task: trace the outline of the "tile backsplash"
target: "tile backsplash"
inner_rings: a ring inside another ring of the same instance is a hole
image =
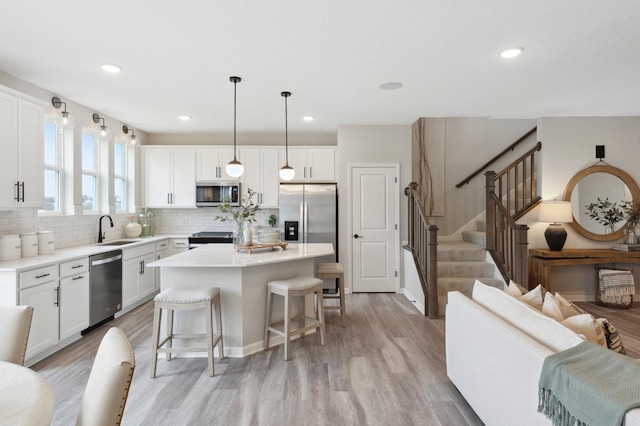
[[[55,248],[65,248],[96,243],[98,239],[98,220],[101,215],[49,216],[38,216],[37,210],[26,209],[10,211],[0,211],[0,235],[13,234],[41,231],[54,231]],[[156,216],[156,234],[189,234],[202,231],[231,231],[235,227],[229,222],[219,222],[214,219],[219,212],[218,208],[196,208],[192,209],[150,209]],[[114,227],[110,228],[108,219],[103,219],[103,227],[107,240],[125,238],[124,227],[128,223],[130,214],[113,214]],[[263,209],[256,214],[256,225],[267,226],[267,220],[270,214],[278,215],[278,209]]]

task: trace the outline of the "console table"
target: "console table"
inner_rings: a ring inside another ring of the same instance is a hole
[[[587,264],[640,263],[640,251],[629,252],[610,249],[564,249],[560,251],[552,251],[548,249],[529,249],[528,267],[529,275],[528,285],[530,289],[541,283],[546,290],[551,290],[551,266],[576,265]]]

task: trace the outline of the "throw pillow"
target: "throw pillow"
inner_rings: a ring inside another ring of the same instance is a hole
[[[584,336],[586,340],[600,345],[604,347],[607,347],[604,330],[600,323],[593,318],[590,314],[581,314],[572,316],[561,321],[562,324],[576,333]]]
[[[618,334],[617,329],[604,318],[598,318],[596,321],[600,323],[603,327],[606,340],[607,347],[612,350],[621,354],[626,354],[620,338]]]
[[[519,299],[528,304],[539,311],[541,312],[544,298],[543,288],[541,284],[540,284],[530,291],[522,295]]]
[[[561,296],[557,291],[555,295],[556,300],[560,303],[560,309],[564,319],[574,315],[578,315],[588,313],[570,301]]]
[[[560,301],[552,294],[549,292],[545,295],[542,307],[542,313],[560,322],[564,320],[565,316],[562,311],[562,307]],[[573,315],[569,315],[568,317]]]

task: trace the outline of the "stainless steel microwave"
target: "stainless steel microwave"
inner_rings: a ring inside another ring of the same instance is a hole
[[[240,206],[240,182],[196,182],[196,207],[214,207],[218,206],[222,203],[228,201],[231,206]]]

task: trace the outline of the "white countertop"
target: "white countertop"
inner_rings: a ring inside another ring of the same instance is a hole
[[[243,252],[236,252],[231,244],[209,244],[150,263],[145,266],[152,267],[248,267],[281,262],[324,256],[334,254],[333,245],[329,243],[309,243],[305,244],[288,244],[286,251],[280,248],[270,249],[256,249],[251,254]]]
[[[53,254],[41,255],[9,261],[0,261],[0,272],[7,271],[13,272],[36,267],[42,267],[57,263],[76,259],[100,253],[121,249],[122,250],[172,238],[186,238],[188,235],[166,235],[160,234],[150,237],[132,239],[136,241],[129,244],[117,246],[109,245],[115,241],[128,241],[128,239],[121,239],[110,241],[106,241],[100,244],[94,244],[72,247],[61,249],[56,249]]]

